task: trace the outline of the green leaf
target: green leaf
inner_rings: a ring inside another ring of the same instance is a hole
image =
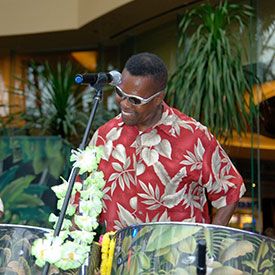
[[[250,260],[252,261],[242,261],[243,265],[245,265],[256,271],[257,271],[257,266],[256,261]]]
[[[272,263],[269,259],[265,259],[265,261],[264,259],[260,265],[260,270],[263,270],[265,268],[269,268],[273,266],[274,265],[273,262]]]
[[[148,251],[148,252],[163,248],[169,245],[172,245],[179,242],[184,239],[189,237],[197,233],[198,231],[202,229],[202,227],[196,226],[187,226],[185,227],[178,226],[174,227],[165,227],[164,229],[160,228],[155,228],[152,233],[149,239],[146,247],[146,251]]]
[[[16,200],[17,206],[19,206],[24,205],[29,207],[36,206],[44,205],[43,201],[39,198],[33,195],[31,195],[23,193]]]
[[[181,241],[178,246],[179,251],[182,252],[192,254],[195,252],[197,245],[196,239],[192,236],[189,237]]]
[[[215,268],[211,273],[211,275],[240,275],[244,273],[241,270],[233,268],[234,267],[228,266],[223,266],[221,267]]]
[[[177,262],[177,258],[174,253],[168,253],[164,255],[164,259],[168,262],[170,263],[174,266],[175,266]]]
[[[245,240],[243,241],[236,241],[232,244],[225,250],[223,252],[220,257],[220,261],[223,263],[234,258],[238,258],[238,257],[246,255],[248,253],[252,253],[254,250],[253,244],[250,242]]]
[[[0,196],[2,199],[5,206],[6,207],[11,204],[12,205],[13,203],[22,193],[29,185],[34,178],[34,176],[30,175],[23,177],[17,179],[13,181],[8,185],[0,192]]]
[[[263,259],[268,252],[269,250],[267,243],[264,241],[262,241],[257,254],[257,260],[256,258],[257,264],[258,265],[259,265],[261,261],[262,257]]]
[[[150,259],[144,252],[140,252],[138,255],[138,256],[140,263],[141,267],[146,270],[150,268]]]

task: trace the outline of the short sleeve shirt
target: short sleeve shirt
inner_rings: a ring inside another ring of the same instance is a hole
[[[92,145],[103,146],[104,154],[99,166],[99,170],[103,171],[106,182],[104,189],[104,207],[100,218],[106,225],[108,231],[120,229],[129,225],[145,222],[168,221],[177,221],[210,223],[207,198],[215,208],[220,208],[238,201],[245,191],[245,187],[242,178],[218,142],[205,126],[175,109],[163,103],[163,112],[161,120],[154,126],[141,133],[136,126],[125,125],[119,115],[98,129],[91,142]]]

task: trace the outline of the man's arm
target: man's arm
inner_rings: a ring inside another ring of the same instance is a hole
[[[228,223],[230,219],[233,214],[236,207],[238,203],[239,202],[236,202],[220,208],[218,209],[214,218],[211,224],[222,225],[226,226]]]

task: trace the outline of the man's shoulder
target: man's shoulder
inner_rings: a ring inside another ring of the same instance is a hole
[[[163,104],[164,108],[164,112],[162,113],[166,114],[165,113],[170,116],[179,118],[181,120],[188,122],[196,123],[197,121],[193,118],[182,112],[178,109],[169,105],[168,104],[164,102]]]
[[[185,136],[187,132],[193,135],[207,140],[210,141],[213,139],[213,136],[207,127],[200,122],[194,118],[188,115],[173,107],[167,105],[166,112],[167,110],[167,120],[169,116],[171,116],[170,120],[172,120],[178,124],[180,126],[188,130],[183,133]]]

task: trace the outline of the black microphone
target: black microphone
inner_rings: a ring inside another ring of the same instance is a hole
[[[77,74],[75,78],[75,82],[78,84],[84,84],[86,83],[91,85],[95,84],[98,79],[99,75],[99,73],[86,73],[84,74]],[[121,73],[117,71],[114,70],[106,73],[100,73],[104,75],[106,80],[106,84],[117,85],[121,82]]]

